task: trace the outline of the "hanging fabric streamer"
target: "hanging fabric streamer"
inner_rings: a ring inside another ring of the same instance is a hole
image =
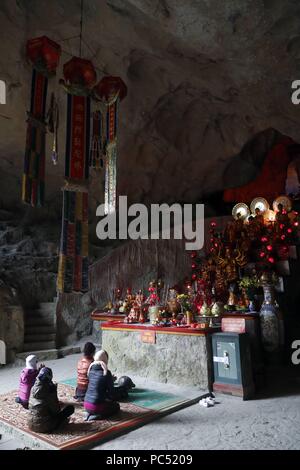
[[[104,122],[102,114],[100,111],[94,111],[93,116],[92,137],[90,153],[90,159],[89,164],[91,168],[99,169],[103,168],[103,161],[105,150],[105,139]]]
[[[88,194],[87,190],[78,191],[74,191],[64,188],[63,191],[63,205],[62,228],[57,287],[60,292],[84,292],[88,290]]]
[[[91,62],[74,57],[64,65],[64,73],[65,81],[60,81],[67,92],[67,123],[65,169],[65,185],[63,189],[63,206],[61,240],[58,272],[57,287],[59,292],[87,292],[88,286],[88,190],[90,143],[90,101],[89,92],[96,80],[96,74]]]
[[[127,92],[126,86],[120,77],[106,76],[94,88],[94,96],[96,100],[100,100],[104,106],[102,106],[101,110],[104,122],[105,122],[105,141],[103,147],[105,154],[105,198],[104,202],[106,215],[107,214],[115,212],[117,201],[117,133],[118,111],[119,102],[126,96]]]
[[[116,208],[117,170],[117,141],[116,137],[117,129],[117,116],[118,94],[113,102],[106,106],[106,141],[105,148],[106,152],[105,167],[105,213],[108,214],[115,212]]]
[[[59,116],[59,110],[58,103],[55,97],[54,93],[52,93],[51,96],[50,106],[47,115],[47,123],[48,131],[53,134],[53,141],[51,158],[54,165],[58,165],[58,138]]]
[[[24,160],[24,169],[22,181],[22,198],[23,202],[30,204],[34,207],[44,205],[45,173],[45,156],[46,128],[45,117],[48,82],[48,77],[54,75],[58,64],[61,51],[60,46],[45,36],[28,40],[26,48],[26,54],[33,67],[32,77],[31,94],[30,111],[28,112],[25,155]]]

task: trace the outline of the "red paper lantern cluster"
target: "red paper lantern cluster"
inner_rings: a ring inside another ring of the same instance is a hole
[[[28,40],[26,46],[26,55],[34,67],[49,74],[53,74],[56,70],[59,63],[61,52],[61,46],[50,39],[46,36],[42,36]]]

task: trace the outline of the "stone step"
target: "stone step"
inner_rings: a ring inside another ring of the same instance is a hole
[[[26,344],[34,342],[44,342],[55,341],[56,339],[56,333],[47,333],[43,334],[39,333],[34,333],[36,334],[28,333],[25,329],[24,341]]]
[[[50,327],[50,326],[54,328],[55,326],[55,322],[53,318],[44,318],[32,316],[28,317],[25,317],[25,328],[30,327],[41,326]]]
[[[64,357],[71,354],[77,354],[81,352],[81,346],[67,346],[62,348],[56,349],[57,348],[38,350],[33,350],[29,352],[36,355],[39,362],[43,361],[56,359]],[[25,360],[28,355],[28,352],[17,353],[14,365],[20,367],[24,366]]]
[[[51,311],[45,310],[39,308],[33,311],[27,313],[29,313],[29,316],[34,315],[42,317],[55,317],[55,311]]]
[[[44,334],[52,334],[56,332],[56,329],[54,325],[43,325],[45,324],[39,325],[27,325],[26,323],[25,328],[25,334],[31,335]]]
[[[55,349],[56,345],[56,342],[54,341],[33,341],[35,342],[25,343],[24,344],[24,351],[27,352],[37,351],[38,350]]]
[[[42,312],[55,313],[56,308],[56,304],[53,302],[44,302],[40,303],[38,310]]]

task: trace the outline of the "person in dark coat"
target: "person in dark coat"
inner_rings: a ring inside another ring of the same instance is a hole
[[[108,355],[106,351],[100,350],[95,354],[94,361],[90,366],[88,372],[88,376],[89,382],[84,401],[84,407],[87,413],[86,421],[88,421],[105,419],[117,413],[120,409],[119,402],[115,401],[116,395],[114,385],[114,378],[109,370],[107,366],[108,360]],[[118,395],[120,396],[120,391],[118,391]]]
[[[74,405],[68,405],[62,409],[59,402],[57,394],[57,384],[54,384],[52,380],[53,376],[51,368],[43,367],[40,371],[31,392],[29,403],[30,417],[29,415],[28,423],[29,429],[35,432],[44,433],[51,433],[61,424],[66,421],[68,417],[74,413]]]
[[[88,342],[84,345],[83,356],[79,361],[77,365],[77,385],[74,398],[78,401],[84,401],[85,394],[87,389],[89,380],[87,374],[90,365],[94,360],[94,356],[96,348],[92,342]]]

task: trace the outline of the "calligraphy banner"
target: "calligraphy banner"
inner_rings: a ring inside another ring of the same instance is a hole
[[[80,180],[89,178],[89,157],[90,135],[90,98],[86,96],[79,96],[67,93],[67,125],[66,148],[65,177]]]

